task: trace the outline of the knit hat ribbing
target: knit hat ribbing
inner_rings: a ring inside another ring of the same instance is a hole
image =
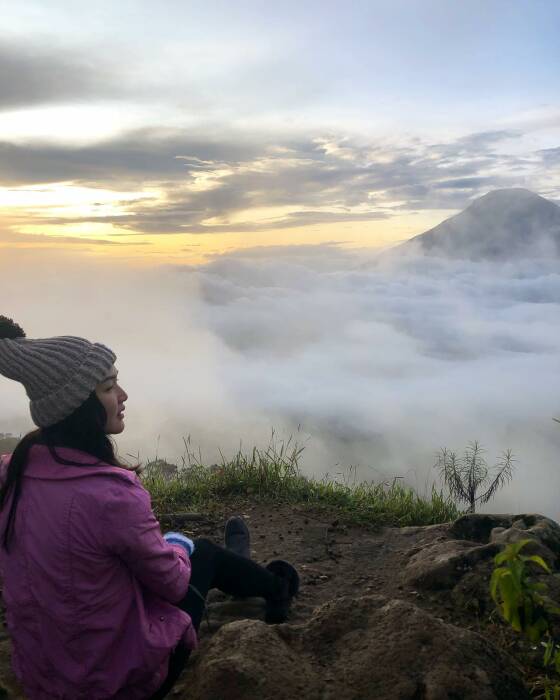
[[[22,383],[30,400],[30,409],[33,422],[39,427],[47,427],[56,423],[68,416],[85,401],[98,383],[105,378],[116,359],[116,354],[102,343],[92,343],[84,338],[73,336],[61,336],[50,338],[28,339],[18,325],[19,332],[15,334],[13,329],[17,324],[13,324],[8,332],[0,332],[0,365],[0,373],[8,378]],[[1,331],[7,327],[3,324]]]

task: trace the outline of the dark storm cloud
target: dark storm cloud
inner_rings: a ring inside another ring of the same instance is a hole
[[[91,96],[104,97],[122,94],[122,83],[114,66],[108,66],[104,60],[54,47],[50,49],[38,49],[26,44],[9,42],[2,40],[0,44],[0,110],[11,109],[79,100]]]
[[[523,184],[513,171],[524,163],[523,158],[495,153],[492,146],[514,136],[509,131],[475,134],[443,144],[425,144],[417,140],[405,146],[390,146],[356,141],[349,138],[302,137],[261,135],[241,131],[209,129],[194,131],[146,129],[91,145],[76,147],[42,144],[0,144],[0,183],[5,185],[65,181],[73,181],[85,186],[139,191],[151,187],[163,192],[163,197],[157,201],[149,197],[121,203],[125,215],[71,220],[113,223],[137,233],[156,233],[252,231],[335,222],[364,221],[388,217],[395,213],[408,210],[463,208],[475,197],[491,189]],[[297,207],[297,211],[258,223],[238,214],[262,207]],[[505,174],[490,177],[484,174],[489,167]],[[205,178],[212,181],[211,189],[198,186]],[[234,214],[240,223],[229,221]]]

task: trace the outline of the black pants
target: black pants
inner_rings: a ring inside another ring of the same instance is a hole
[[[177,605],[189,614],[197,631],[200,626],[205,606],[205,600],[209,590],[215,587],[225,593],[241,597],[252,597],[257,596],[268,598],[278,592],[279,579],[266,569],[255,562],[240,556],[204,538],[195,540],[195,549],[191,558],[191,576],[189,588],[186,595]],[[166,696],[173,686],[187,662],[190,652],[181,642],[171,654],[167,678],[156,693],[149,700],[160,700]]]

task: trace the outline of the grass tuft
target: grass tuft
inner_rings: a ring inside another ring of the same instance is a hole
[[[150,492],[155,512],[159,514],[195,509],[199,510],[212,509],[221,501],[239,498],[274,504],[290,504],[325,509],[350,523],[374,526],[403,526],[436,524],[453,520],[461,514],[455,503],[432,485],[431,493],[423,497],[397,478],[389,482],[374,483],[365,481],[350,484],[348,478],[343,482],[327,477],[320,480],[304,476],[300,470],[299,461],[304,448],[292,443],[292,439],[276,444],[273,431],[269,446],[264,451],[255,447],[247,454],[240,449],[233,458],[227,459],[221,454],[221,463],[209,466],[203,465],[201,455],[196,456],[190,446],[190,437],[185,441],[186,453],[182,458],[182,465],[171,465],[159,458],[148,462],[141,473],[144,484]]]

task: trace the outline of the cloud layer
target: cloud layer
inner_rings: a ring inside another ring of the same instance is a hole
[[[84,216],[69,215],[57,216],[46,207],[23,211],[26,223],[45,224],[91,223],[112,224],[127,232],[152,234],[254,232],[337,223],[378,220],[396,217],[426,210],[455,210],[465,207],[471,199],[494,188],[516,186],[532,187],[545,196],[556,191],[549,178],[551,153],[546,151],[514,156],[512,149],[523,134],[512,131],[497,131],[472,134],[439,144],[417,139],[399,143],[332,133],[264,133],[201,128],[189,130],[142,129],[101,142],[82,146],[32,142],[20,143],[0,142],[0,186],[15,188],[41,184],[71,183],[75,186],[139,193],[135,200],[119,202],[119,213],[99,207]]]
[[[527,262],[503,265],[410,258],[400,262],[382,261],[370,253],[342,251],[335,245],[261,248],[217,257],[204,267],[168,267],[135,273],[115,264],[91,262],[70,253],[14,251],[0,260],[0,295],[4,302],[3,312],[15,318],[32,338],[72,333],[105,342],[116,351],[123,384],[129,393],[126,431],[117,440],[123,453],[141,453],[142,458],[155,456],[159,434],[159,454],[175,460],[185,452],[182,438],[190,434],[209,462],[217,458],[217,447],[231,453],[240,444],[266,446],[272,426],[282,438],[294,433],[305,445],[302,467],[319,476],[355,466],[360,478],[381,479],[402,476],[422,491],[436,476],[432,468],[438,448],[445,446],[461,451],[470,440],[480,440],[492,464],[510,447],[518,459],[515,481],[490,508],[541,511],[558,519],[557,495],[560,482],[557,466],[558,427],[550,418],[558,415],[560,270],[557,265]],[[2,385],[0,424],[15,433],[31,429],[23,388],[6,380]]]
[[[41,47],[25,43],[4,40],[0,38],[0,111],[11,109],[72,101],[78,101],[88,97],[105,98],[123,96],[122,84],[114,70],[106,60],[94,60],[86,52],[80,53],[54,45]]]

